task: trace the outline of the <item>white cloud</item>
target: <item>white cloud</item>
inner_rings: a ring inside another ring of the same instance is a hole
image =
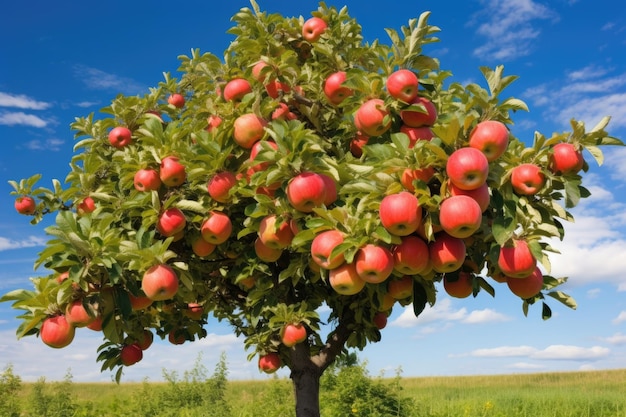
[[[34,127],[39,128],[43,128],[47,126],[48,122],[41,118],[37,116],[31,114],[27,114],[23,112],[5,112],[0,114],[0,125],[6,125],[10,126],[21,125]]]
[[[533,20],[558,19],[557,14],[545,6],[530,0],[483,0],[484,9],[475,15],[470,24],[475,25],[478,20],[482,23],[478,25],[477,33],[487,38],[486,43],[474,50],[473,54],[485,58],[501,60],[513,59],[529,54],[532,47],[532,41],[539,36],[540,31],[532,25]]]
[[[13,240],[8,238],[0,237],[0,251],[24,248],[44,246],[46,242],[45,238],[34,236],[30,236],[25,239],[19,240]]]
[[[512,319],[504,314],[499,313],[492,309],[487,308],[482,310],[476,310],[472,311],[469,315],[462,320],[463,323],[470,324],[479,324],[491,322],[499,322],[508,321]]]
[[[567,360],[574,361],[597,360],[608,356],[610,352],[608,348],[597,346],[589,348],[567,345],[551,345],[542,350],[529,346],[505,346],[494,348],[477,349],[471,352],[470,355],[476,357],[494,358],[513,357],[526,357],[530,359],[543,360]]]
[[[626,311],[621,311],[619,315],[614,319],[613,319],[612,323],[616,325],[626,321]]]
[[[492,309],[474,310],[470,312],[465,308],[454,309],[450,298],[440,298],[433,307],[427,306],[425,310],[416,318],[413,312],[412,306],[407,306],[398,318],[391,323],[391,326],[407,328],[419,326],[422,333],[432,333],[440,330],[445,327],[446,322],[459,322],[467,324],[480,324],[492,322],[500,322],[510,320],[508,316],[499,313]],[[437,326],[424,326],[430,323],[437,323]]]
[[[626,335],[625,335],[621,333],[617,333],[604,339],[607,342],[613,345],[626,345]]]
[[[59,139],[48,139],[44,141],[38,140],[31,140],[23,145],[30,150],[55,151],[60,151],[62,146],[65,142]]]
[[[75,75],[84,82],[88,88],[99,90],[111,90],[121,92],[136,93],[145,88],[137,82],[127,77],[122,77],[118,75],[109,73],[98,69],[82,65],[79,65],[74,68]]]
[[[528,363],[526,362],[517,362],[515,363],[507,366],[507,368],[519,370],[536,370],[545,369],[544,365]]]
[[[0,92],[0,107],[10,107],[24,109],[39,110],[43,110],[52,107],[50,103],[35,100],[25,95],[17,95]]]

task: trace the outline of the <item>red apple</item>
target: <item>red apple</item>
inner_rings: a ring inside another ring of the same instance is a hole
[[[353,156],[357,158],[361,158],[363,151],[363,147],[369,142],[369,137],[358,132],[354,139],[351,140],[350,145],[350,151]]]
[[[391,126],[391,118],[388,111],[385,107],[384,101],[380,99],[370,99],[362,104],[357,110],[355,114],[355,124],[359,131],[371,137],[379,136],[385,133]]]
[[[168,340],[171,344],[176,345],[181,345],[185,343],[187,339],[185,335],[181,333],[180,334],[180,330],[173,330],[168,333]]]
[[[218,211],[213,211],[209,213],[208,218],[204,220],[201,226],[201,233],[204,240],[215,245],[218,245],[225,242],[230,236],[232,232],[232,224],[228,215]]]
[[[381,330],[386,327],[388,319],[388,314],[385,312],[380,311],[375,313],[373,318],[373,322],[377,329]]]
[[[130,304],[133,311],[138,311],[143,310],[153,304],[153,300],[144,295],[140,295],[136,296],[130,293],[128,293]]]
[[[144,351],[148,349],[152,344],[154,339],[154,335],[150,330],[146,329],[144,329],[142,333],[142,335],[141,339],[136,342],[140,349]]]
[[[149,268],[143,275],[141,288],[147,297],[154,301],[168,300],[174,297],[178,291],[179,285],[178,277],[173,268],[165,264],[158,264]]]
[[[240,78],[236,78],[229,81],[224,88],[223,92],[223,96],[226,101],[241,101],[245,95],[252,92],[252,88],[250,84],[246,79]]]
[[[265,62],[263,61],[258,61],[252,68],[252,76],[256,81],[261,82],[261,83],[265,81],[266,75],[264,69],[265,68],[270,66]]]
[[[91,316],[85,307],[82,299],[77,299],[68,304],[65,311],[65,318],[67,322],[75,327],[85,327],[94,321],[95,317]]]
[[[161,182],[168,187],[174,187],[182,185],[186,179],[186,173],[185,166],[181,164],[178,157],[172,156],[167,156],[161,160],[160,168],[159,173]]]
[[[449,191],[451,196],[456,196],[463,195],[468,196],[474,199],[478,204],[482,212],[486,211],[489,205],[491,197],[489,188],[487,183],[485,183],[481,186],[475,189],[471,190],[464,190],[451,183],[449,185]]]
[[[289,323],[284,326],[281,331],[281,339],[283,344],[288,347],[292,347],[299,343],[303,342],[307,337],[307,331],[305,326],[301,323]]]
[[[134,344],[124,345],[120,352],[120,360],[124,366],[130,366],[142,360],[143,356],[143,352],[141,348],[137,343],[132,343]]]
[[[387,92],[394,98],[409,103],[417,97],[418,91],[418,85],[419,83],[417,75],[413,72],[407,69],[400,69],[389,75],[386,82]]]
[[[324,85],[324,93],[329,102],[334,105],[339,105],[346,98],[352,95],[355,92],[351,89],[342,85],[346,80],[346,72],[342,71],[339,71],[332,74],[326,78]]]
[[[417,169],[407,168],[402,172],[400,179],[401,184],[409,191],[411,192],[415,191],[414,181],[422,181],[427,184],[428,184],[433,177],[435,173],[434,167],[425,167]]]
[[[439,222],[443,230],[453,237],[462,238],[466,238],[472,235],[479,229],[482,222],[482,211],[478,203],[471,197],[464,195],[457,195],[446,198],[440,203],[439,218]]]
[[[223,121],[221,117],[216,115],[212,115],[207,118],[207,125],[206,130],[210,132],[214,131],[216,129],[221,125]]]
[[[419,274],[428,268],[430,260],[429,259],[429,248],[425,241],[417,236],[410,235],[402,238],[402,242],[392,248],[392,252],[394,259],[394,269],[402,274],[411,275]]]
[[[284,250],[276,248],[271,248],[267,246],[262,242],[260,238],[257,238],[254,243],[255,253],[260,260],[269,263],[276,262],[281,256]]]
[[[391,274],[394,268],[394,260],[391,251],[382,246],[373,244],[367,244],[359,249],[355,257],[355,262],[356,272],[363,281],[375,284],[385,281]]]
[[[95,202],[92,197],[87,196],[78,204],[76,209],[78,215],[84,215],[90,213],[92,213],[96,208],[96,206]]]
[[[426,98],[422,97],[415,97],[410,103],[410,107],[407,108],[400,111],[400,116],[405,125],[412,127],[432,126],[436,122],[437,116],[437,112],[436,108],[432,102]],[[414,106],[418,107],[420,109],[410,109]]]
[[[576,148],[572,143],[559,143],[553,146],[550,156],[550,162],[549,169],[556,174],[576,174],[584,167],[584,159],[581,151]]]
[[[96,316],[93,321],[86,326],[86,328],[87,328],[94,331],[102,331],[103,325],[103,320],[102,316]]]
[[[337,200],[337,188],[335,180],[326,174],[320,173],[319,176],[323,179],[325,187],[325,194],[324,205],[328,207],[332,204]]]
[[[446,164],[446,172],[452,183],[459,188],[465,190],[471,190],[481,187],[486,181],[489,170],[489,163],[485,155],[477,149],[469,147],[463,147],[453,152],[449,157]]]
[[[318,41],[322,34],[327,28],[327,23],[321,18],[317,17],[313,17],[304,22],[302,29],[302,37],[309,42],[313,43]]]
[[[192,250],[194,254],[200,257],[205,257],[210,255],[215,251],[216,245],[212,243],[206,241],[202,236],[198,236],[193,240],[191,244]]]
[[[263,242],[264,245],[272,249],[283,249],[290,245],[294,235],[289,222],[285,221],[278,222],[278,216],[274,215],[268,215],[263,218],[260,223],[258,234],[259,239]]]
[[[329,284],[338,294],[345,295],[352,295],[356,294],[362,290],[366,283],[359,275],[356,270],[356,265],[353,263],[349,264],[344,262],[340,266],[329,271]]]
[[[286,94],[291,91],[291,87],[285,83],[274,79],[265,84],[265,89],[270,97],[275,99],[279,98],[282,94]]]
[[[524,163],[511,169],[511,184],[516,194],[529,196],[538,193],[544,186],[546,178],[542,171],[541,167],[535,164],[529,163]]]
[[[270,374],[275,373],[281,366],[281,360],[279,354],[274,352],[265,354],[259,357],[258,366],[259,370],[265,373]]]
[[[388,280],[387,285],[387,294],[391,295],[394,299],[399,300],[405,299],[413,295],[413,289],[414,281],[412,276],[405,275],[398,279],[392,279]]]
[[[278,107],[273,111],[271,116],[272,120],[293,120],[297,119],[297,115],[291,111],[288,105],[284,103],[279,103]]]
[[[334,248],[344,242],[344,234],[338,230],[330,230],[324,231],[315,236],[311,244],[311,253],[313,261],[318,265],[326,269],[333,269],[339,266],[345,261],[343,253],[336,253],[331,259],[331,254]]]
[[[254,143],[261,139],[265,133],[265,126],[267,125],[267,121],[253,113],[248,113],[240,116],[235,120],[233,138],[238,145],[246,149],[250,149]]]
[[[455,280],[452,280],[449,274],[444,275],[443,283],[445,292],[452,297],[459,298],[466,298],[470,296],[473,292],[473,281],[471,273],[461,271],[457,275]]]
[[[123,148],[131,143],[132,139],[132,132],[127,127],[119,126],[114,128],[109,132],[108,139],[112,146],[119,149]]]
[[[477,149],[484,153],[489,162],[495,161],[497,159],[506,151],[509,140],[509,132],[506,125],[498,121],[492,120],[487,120],[478,123],[471,132],[469,138],[469,146]]]
[[[160,177],[159,172],[153,169],[149,169],[141,169],[136,172],[133,183],[136,190],[141,192],[157,190],[161,187],[161,181]]]
[[[230,191],[237,183],[237,179],[234,173],[227,171],[223,171],[215,174],[208,182],[207,187],[209,195],[216,201],[224,204],[230,200]]]
[[[447,273],[456,271],[462,266],[466,255],[466,247],[464,241],[461,239],[453,237],[443,231],[435,235],[435,240],[429,243],[429,252],[431,264],[434,271],[441,273]]]
[[[278,145],[274,141],[270,140],[259,140],[252,145],[250,155],[250,161],[254,161],[259,153],[263,151],[268,148],[270,148],[274,150],[278,150]],[[262,171],[266,169],[270,166],[271,162],[265,161],[250,167],[247,174],[251,176],[255,172]]]
[[[179,109],[183,107],[185,103],[185,97],[181,94],[177,93],[174,93],[169,96],[167,100],[168,104],[169,104]]]
[[[15,208],[18,213],[26,215],[31,215],[35,213],[36,209],[36,202],[32,197],[28,196],[21,196],[16,199],[14,205]]]
[[[522,278],[518,278],[508,277],[506,282],[511,292],[516,295],[524,299],[528,299],[533,297],[539,293],[543,287],[543,274],[537,266],[532,273]]]
[[[322,206],[326,198],[326,189],[324,180],[319,174],[312,172],[302,172],[291,179],[287,186],[286,193],[290,204],[298,211],[307,213],[312,212],[314,208]]]
[[[42,341],[47,345],[54,348],[62,348],[68,346],[73,341],[75,334],[75,327],[68,323],[64,315],[58,315],[45,318],[42,323],[40,330],[40,336]]]
[[[160,234],[166,237],[174,236],[185,229],[186,225],[186,220],[185,216],[181,210],[175,207],[170,207],[160,214],[157,222],[156,227]]]
[[[535,269],[537,261],[533,254],[527,241],[523,239],[513,239],[510,243],[501,247],[499,252],[498,265],[502,273],[508,277],[519,278],[525,277],[532,273]]]
[[[204,313],[204,308],[201,304],[197,303],[189,303],[188,302],[187,307],[184,311],[184,314],[189,318],[193,320],[201,320]]]
[[[400,128],[400,132],[404,133],[408,136],[409,140],[409,149],[413,148],[417,142],[417,141],[421,140],[430,141],[435,135],[430,126],[413,127],[403,124]]]
[[[382,225],[391,233],[397,236],[406,236],[411,234],[417,230],[421,222],[422,213],[422,209],[416,196],[406,191],[403,191],[398,193],[385,196],[380,203],[379,215]]]

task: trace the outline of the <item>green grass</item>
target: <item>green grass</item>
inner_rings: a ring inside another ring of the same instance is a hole
[[[626,417],[626,397],[624,388],[626,381],[626,369],[607,371],[527,374],[492,376],[401,378],[402,396],[410,398],[411,404],[409,417],[459,417],[466,416],[523,417]],[[290,381],[286,379],[274,379],[269,381],[228,381],[225,397],[234,417],[282,417],[289,416],[294,407]],[[111,383],[73,383],[65,386],[78,409],[84,411],[79,415],[116,416],[125,415],[125,407],[132,404],[136,405],[147,386],[142,383],[122,383],[118,385]],[[19,395],[23,405],[28,402],[35,384],[23,382]],[[150,390],[167,389],[167,383],[147,383]],[[47,388],[52,392],[62,383],[46,382]],[[271,412],[266,409],[262,404],[273,404]],[[353,416],[365,415],[354,409]],[[185,414],[191,416],[204,414]]]

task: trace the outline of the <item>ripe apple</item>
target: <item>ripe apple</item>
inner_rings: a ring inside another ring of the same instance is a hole
[[[502,273],[504,273],[507,277],[522,278],[532,273],[535,269],[537,261],[533,254],[527,241],[523,239],[514,239],[507,245],[503,245],[500,249],[498,261],[498,265]]]
[[[449,157],[446,164],[446,172],[452,183],[459,188],[465,190],[473,190],[483,185],[486,181],[489,170],[489,163],[485,155],[477,149],[469,147],[463,147],[453,152]]]
[[[142,289],[148,298],[154,301],[159,301],[171,299],[176,295],[179,287],[179,282],[177,274],[170,265],[162,264],[154,265],[144,272],[142,280]]]
[[[412,127],[432,126],[436,122],[437,116],[437,109],[431,101],[423,97],[415,97],[410,103],[411,106],[400,111],[400,116],[405,125]],[[414,110],[409,108],[413,106],[420,106],[420,110]],[[423,106],[425,111],[420,111]]]
[[[185,97],[181,94],[177,93],[174,93],[169,96],[167,100],[168,104],[169,104],[179,109],[183,107],[185,103]]]
[[[397,300],[387,293],[385,293],[377,310],[381,312],[385,312],[390,313],[390,311],[393,307]]]
[[[356,270],[356,265],[353,263],[344,263],[339,266],[329,271],[329,284],[338,294],[345,295],[352,295],[356,294],[362,290],[366,283],[359,275]]]
[[[36,202],[32,197],[28,196],[20,196],[15,201],[14,206],[17,212],[21,214],[30,215],[34,214],[36,210]]]
[[[259,370],[265,373],[270,374],[275,373],[281,366],[281,360],[279,354],[274,352],[265,354],[259,357],[258,366]]]
[[[274,150],[278,150],[278,145],[274,141],[270,140],[259,140],[252,145],[250,155],[250,161],[254,161],[259,153],[268,147]],[[248,171],[248,175],[251,176],[255,172],[262,171],[266,169],[270,166],[271,162],[265,161],[251,167]]]
[[[425,241],[419,237],[414,235],[410,235],[402,238],[402,242],[392,248],[392,252],[394,260],[394,269],[402,274],[411,275],[419,274],[429,267],[429,248]]]
[[[123,148],[131,143],[132,139],[132,132],[127,127],[119,126],[114,128],[109,132],[108,137],[110,144],[114,147],[119,149]]]
[[[186,179],[186,175],[185,166],[179,162],[179,158],[174,156],[167,156],[161,160],[160,168],[159,173],[161,182],[168,187],[174,187],[182,185]]]
[[[258,236],[264,245],[272,249],[283,249],[290,245],[294,235],[289,222],[284,220],[278,223],[278,216],[272,214],[264,217],[261,221],[259,227]]]
[[[222,212],[216,211],[211,211],[207,219],[205,219],[201,226],[201,233],[204,240],[215,245],[218,245],[225,242],[230,236],[232,232],[232,224],[228,215]]]
[[[271,248],[264,244],[260,238],[257,238],[254,243],[255,254],[256,254],[258,258],[264,262],[270,263],[275,262],[280,258],[283,252],[283,249]]]
[[[143,359],[143,352],[140,346],[136,343],[131,344],[125,345],[121,348],[120,355],[120,360],[124,366],[129,366],[133,365]]]
[[[136,296],[130,293],[128,293],[128,295],[131,307],[133,311],[136,311],[143,310],[150,306],[153,302],[153,300],[144,295],[140,295]]]
[[[328,207],[332,204],[337,200],[337,188],[336,183],[334,179],[328,175],[321,173],[320,172],[319,176],[323,179],[325,187],[325,194],[324,205]]]
[[[511,169],[511,184],[516,194],[529,196],[538,193],[544,186],[546,178],[542,171],[540,166],[532,163],[523,163]]]
[[[553,146],[550,156],[550,162],[549,169],[555,174],[576,174],[584,167],[584,159],[581,151],[576,149],[574,145],[570,143],[559,143]]]
[[[90,213],[91,213],[96,209],[96,205],[95,202],[92,197],[86,196],[77,206],[77,214],[80,215],[84,215]]]
[[[382,246],[373,244],[367,244],[359,249],[355,257],[355,265],[357,273],[363,281],[375,284],[385,281],[391,274],[394,268],[394,263],[393,256],[390,250]]]
[[[58,315],[45,318],[42,323],[40,330],[40,336],[42,341],[47,345],[54,348],[62,348],[68,346],[73,341],[75,334],[75,327],[68,323],[64,315]]]
[[[398,193],[385,196],[380,203],[379,211],[379,215],[382,225],[391,233],[397,236],[406,236],[411,234],[417,230],[421,222],[422,213],[422,209],[416,196],[406,191],[403,191]]]
[[[446,198],[440,203],[439,218],[439,222],[443,230],[453,237],[462,238],[466,238],[474,234],[480,228],[482,221],[482,211],[478,203],[471,197],[464,195],[457,195]]]
[[[311,253],[313,261],[322,268],[329,269],[333,269],[339,266],[345,261],[343,253],[337,253],[331,258],[331,254],[334,248],[344,242],[344,234],[337,229],[324,231],[315,236],[311,244]]]
[[[181,345],[185,343],[187,339],[185,335],[179,330],[173,330],[168,333],[168,340],[171,344],[176,345]]]
[[[273,111],[271,116],[272,120],[293,120],[297,119],[297,115],[291,111],[288,105],[284,103],[279,103],[278,107]]]
[[[428,184],[433,177],[435,173],[434,167],[425,167],[423,168],[414,169],[410,168],[406,168],[402,173],[400,177],[400,182],[407,190],[411,192],[415,191],[414,181],[422,181],[427,184]]]
[[[363,147],[369,142],[369,137],[358,132],[355,137],[351,140],[350,145],[350,151],[353,156],[357,158],[361,158],[363,151]]]
[[[520,278],[508,277],[506,282],[511,292],[516,295],[524,299],[528,299],[533,297],[539,293],[543,287],[543,274],[537,266],[532,273],[524,277]]]
[[[412,149],[419,140],[423,140],[428,141],[435,137],[434,133],[429,126],[412,127],[404,124],[400,128],[400,132],[404,133],[408,136],[409,140],[409,149]]]
[[[389,75],[386,82],[387,92],[394,98],[409,103],[417,97],[418,91],[418,85],[419,83],[417,75],[413,72],[407,69],[400,69]]]
[[[455,280],[452,280],[450,274],[444,275],[443,283],[445,292],[452,297],[459,298],[466,298],[470,296],[473,292],[473,283],[472,274],[467,272],[461,271],[457,275]]]
[[[202,317],[204,313],[204,308],[201,304],[197,303],[188,303],[186,308],[184,311],[185,316],[193,320],[200,320]]]
[[[485,183],[479,187],[475,189],[471,190],[464,190],[451,183],[449,185],[449,191],[451,196],[455,196],[462,195],[468,196],[474,199],[478,204],[482,212],[486,211],[489,205],[491,197],[489,188],[487,183]]]
[[[313,43],[318,41],[322,34],[327,28],[327,24],[322,18],[316,17],[312,17],[305,21],[302,27],[302,37],[309,42]]]
[[[281,330],[281,338],[282,342],[285,346],[290,347],[294,346],[299,343],[303,342],[307,337],[307,331],[305,326],[301,323],[289,323],[284,326]]]
[[[388,319],[388,314],[385,312],[380,311],[375,313],[373,318],[372,320],[377,329],[381,330],[386,327]]]
[[[384,101],[380,99],[371,99],[361,104],[355,113],[355,125],[357,129],[366,135],[372,137],[379,136],[385,133],[391,126],[391,118],[388,111],[385,107]]]
[[[413,289],[414,281],[412,276],[405,275],[398,279],[394,279],[388,280],[387,285],[387,294],[391,295],[394,299],[399,300],[405,299],[413,295]]]
[[[207,118],[207,124],[206,131],[211,132],[218,128],[222,123],[222,121],[223,121],[221,117],[216,115],[212,115]]]
[[[234,173],[227,171],[223,171],[215,174],[208,182],[207,187],[209,195],[216,201],[224,204],[230,200],[230,191],[237,183],[237,179]]]
[[[156,227],[160,234],[166,237],[174,236],[185,229],[186,225],[186,220],[185,216],[181,210],[175,207],[170,207],[161,213],[157,221]]]
[[[68,304],[65,311],[65,318],[67,322],[75,327],[85,327],[94,321],[95,317],[91,316],[85,307],[82,299],[77,299]]]
[[[469,146],[480,150],[487,158],[489,162],[495,161],[497,159],[506,151],[509,140],[509,132],[506,125],[498,121],[492,120],[487,120],[478,123],[471,132],[469,138]]]
[[[286,191],[287,197],[290,203],[296,210],[307,213],[312,212],[314,208],[322,206],[326,198],[326,188],[324,180],[319,174],[312,172],[302,172],[289,181]]]
[[[162,183],[160,177],[159,172],[153,169],[141,169],[137,171],[134,177],[133,183],[136,190],[141,192],[157,190],[159,189]]]
[[[94,318],[94,320],[85,327],[87,328],[94,331],[102,331],[103,325],[103,317],[99,315]]]
[[[351,89],[342,85],[346,80],[347,73],[343,71],[338,71],[328,76],[325,81],[324,86],[324,93],[329,102],[334,105],[339,105],[346,98],[352,95],[355,92]]]
[[[202,236],[198,236],[193,240],[191,244],[192,250],[194,254],[200,257],[205,257],[210,255],[215,251],[216,245],[206,241]]]
[[[241,101],[245,95],[252,92],[252,88],[250,84],[246,79],[240,78],[236,78],[229,81],[224,88],[223,92],[223,96],[226,101]]]
[[[435,235],[435,240],[429,243],[429,252],[431,264],[434,271],[441,273],[447,273],[456,271],[462,266],[466,255],[466,247],[464,241],[461,239],[453,237],[445,232],[440,232]]]
[[[265,84],[265,89],[270,97],[276,99],[283,94],[287,94],[291,91],[291,87],[285,83],[274,79]]]
[[[263,61],[258,61],[252,68],[252,76],[256,81],[261,82],[261,83],[265,81],[266,75],[264,69],[265,68],[270,66],[265,62]]]
[[[148,349],[152,344],[154,339],[154,335],[150,330],[146,329],[144,329],[142,333],[142,335],[141,339],[136,342],[140,349],[144,351]]]
[[[261,139],[265,133],[265,126],[267,125],[267,121],[253,113],[248,113],[240,116],[235,120],[234,125],[233,140],[240,146],[246,149],[250,149],[254,143]]]

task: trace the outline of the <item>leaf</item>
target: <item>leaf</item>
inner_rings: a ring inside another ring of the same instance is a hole
[[[547,320],[551,318],[552,314],[552,312],[549,306],[544,302],[542,302],[542,318],[543,320]]]
[[[566,306],[572,309],[576,310],[577,308],[577,303],[574,298],[565,293],[561,291],[552,291],[547,293],[547,295],[557,300]]]
[[[416,282],[413,286],[413,310],[415,317],[418,317],[424,310],[426,306],[427,300],[427,294],[425,288],[421,284]]]

